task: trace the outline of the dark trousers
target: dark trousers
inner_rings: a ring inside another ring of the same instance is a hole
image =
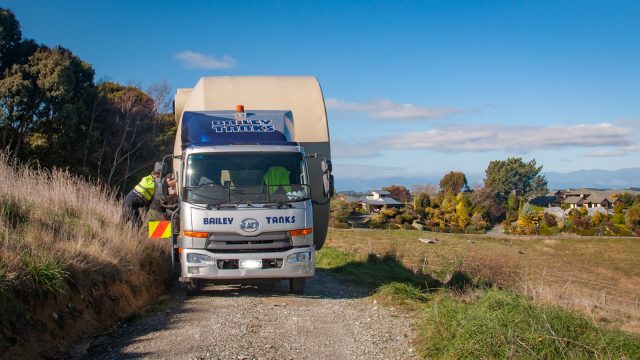
[[[142,227],[142,219],[140,215],[140,210],[147,206],[147,201],[143,198],[133,191],[131,191],[125,196],[124,200],[122,216],[122,223],[130,222],[138,227]]]

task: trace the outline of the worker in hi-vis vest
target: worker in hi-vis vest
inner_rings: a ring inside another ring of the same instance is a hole
[[[123,222],[130,222],[138,226],[142,226],[142,220],[140,214],[140,209],[148,207],[154,198],[154,194],[157,184],[161,177],[161,166],[157,164],[151,174],[142,178],[140,182],[124,197]]]

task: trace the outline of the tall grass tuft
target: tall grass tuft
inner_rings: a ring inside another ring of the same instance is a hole
[[[65,268],[57,259],[44,256],[35,256],[28,254],[22,256],[22,260],[26,269],[36,290],[40,293],[65,293],[67,286],[66,281],[69,277],[69,273]]]
[[[379,286],[373,296],[385,304],[401,306],[411,309],[416,309],[421,304],[429,300],[429,295],[424,290],[417,286],[408,283],[392,282]]]

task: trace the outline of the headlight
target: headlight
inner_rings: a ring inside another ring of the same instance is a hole
[[[192,253],[188,253],[187,256],[187,262],[189,263],[204,264],[209,264],[214,263],[214,259],[209,256],[202,254]]]
[[[293,263],[310,262],[311,260],[311,252],[307,251],[308,252],[302,252],[293,254],[288,256],[287,258],[287,262],[289,263]]]

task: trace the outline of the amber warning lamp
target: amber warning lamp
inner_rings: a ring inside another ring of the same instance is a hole
[[[246,118],[246,114],[244,109],[244,105],[236,105],[235,119],[236,121],[245,120]]]

